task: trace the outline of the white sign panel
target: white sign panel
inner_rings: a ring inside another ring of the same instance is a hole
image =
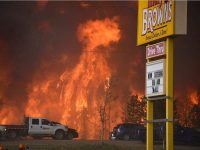
[[[161,59],[159,60],[147,63],[146,66],[146,97],[156,96],[165,95],[165,60],[163,59]]]

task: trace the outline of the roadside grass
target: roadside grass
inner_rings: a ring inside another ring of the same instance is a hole
[[[116,141],[112,142],[108,141],[103,142],[103,143],[99,141],[90,141],[92,142],[84,141],[68,141],[65,143],[61,143],[54,141],[51,143],[45,144],[34,142],[36,143],[30,142],[24,142],[29,148],[29,150],[145,150],[145,145],[140,143],[134,143],[134,146],[132,142],[128,141],[120,142],[122,141]],[[8,142],[10,143],[5,143],[4,146],[9,150],[17,150],[19,145],[18,143]]]
[[[55,145],[29,145],[29,150],[134,150],[133,148],[129,147],[124,147],[119,145],[103,144],[92,144],[76,145],[59,145],[53,144]],[[8,145],[4,147],[8,149],[9,150],[17,150],[18,146],[19,145]],[[137,150],[145,150],[143,149],[138,149],[137,147]]]
[[[45,145],[29,144],[29,145],[27,144],[29,148],[29,150],[131,150],[131,147],[127,147],[125,148],[119,145],[108,144],[104,143],[106,144],[81,144],[73,145],[71,144],[67,145],[63,145],[55,144]],[[17,150],[18,146],[17,144],[8,144],[10,145],[5,145],[5,149],[6,148],[9,150]]]
[[[102,143],[99,141],[82,141],[77,140],[73,141],[62,141],[64,142],[56,141],[23,141],[28,147],[29,145],[29,150],[146,150],[146,146],[144,143],[132,141],[106,141]],[[179,145],[175,145],[174,148],[174,150],[199,150],[200,148],[199,146],[193,146]],[[9,150],[18,150],[18,146],[19,142],[5,142],[3,145]],[[155,144],[154,146],[154,150],[163,150],[162,145],[163,144]],[[2,144],[1,141],[0,144]]]

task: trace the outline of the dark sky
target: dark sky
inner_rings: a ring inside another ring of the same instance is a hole
[[[145,47],[136,47],[137,15],[137,2],[50,2],[46,3],[28,2],[0,2],[0,85],[1,102],[7,99],[12,102],[18,100],[23,101],[27,101],[27,87],[32,81],[36,71],[40,69],[40,64],[45,61],[49,63],[48,67],[42,68],[55,72],[62,73],[66,67],[73,68],[79,59],[82,47],[77,38],[77,27],[88,20],[103,19],[107,17],[111,18],[118,15],[122,36],[121,40],[117,46],[117,51],[112,53],[112,57],[110,60],[110,65],[117,69],[120,83],[127,83],[126,77],[132,72],[132,76],[128,81],[137,91],[144,92],[145,64]],[[175,92],[177,91],[181,92],[190,88],[196,89],[200,87],[200,37],[199,39],[200,31],[200,18],[199,16],[200,2],[194,2],[188,1],[188,31],[187,35],[176,37],[174,41],[174,74]],[[64,53],[70,58],[67,64],[57,63],[57,59]],[[46,75],[41,70],[41,74]]]
[[[187,27],[188,25],[187,31],[187,35],[178,37],[174,40],[174,57],[175,83],[175,87],[178,88],[182,89],[186,89],[189,87],[200,88],[200,60],[200,53],[199,49],[200,45],[200,40],[199,36],[200,32],[199,25],[200,27],[200,17],[198,17],[199,13],[198,12],[200,8],[200,2],[196,1],[189,1],[188,6],[188,14]]]

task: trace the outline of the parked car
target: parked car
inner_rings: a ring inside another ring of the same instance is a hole
[[[183,144],[181,143],[188,144],[199,144],[200,142],[200,131],[198,129],[194,128],[184,127],[178,124],[174,124],[174,131],[173,129],[174,135],[174,143],[177,144]],[[160,141],[165,140],[165,125],[155,125],[154,130],[154,141]],[[142,130],[140,130],[140,138],[144,143],[146,140],[146,128]]]
[[[163,140],[165,137],[165,130],[163,126],[154,125],[153,133],[153,137],[154,139],[152,140],[157,141],[163,141]],[[146,127],[142,129],[140,129],[139,134],[140,132],[139,136],[139,140],[143,141],[141,142],[146,142]]]
[[[174,128],[174,139],[175,143],[179,143],[181,142],[189,144],[200,144],[200,132],[199,130],[195,128],[183,127],[179,125],[175,125]]]
[[[121,123],[123,124],[118,124],[117,126],[113,128],[112,132],[110,134],[110,139],[113,140],[119,139],[120,140],[128,140],[132,139],[136,140],[140,139],[140,130],[145,129],[143,126],[143,125],[131,123]]]

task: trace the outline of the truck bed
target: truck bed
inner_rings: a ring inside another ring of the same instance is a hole
[[[28,134],[28,126],[26,125],[0,125],[3,126],[7,129],[3,132],[5,133],[1,133],[1,136],[7,137],[11,139],[13,139],[19,136],[27,136]]]
[[[28,129],[27,125],[1,125],[4,126],[7,128],[5,129],[27,129],[28,131]]]

